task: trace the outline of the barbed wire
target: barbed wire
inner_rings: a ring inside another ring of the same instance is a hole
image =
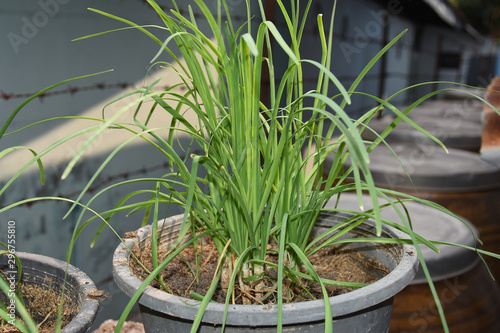
[[[73,95],[80,92],[98,90],[123,89],[128,89],[126,88],[134,89],[138,87],[134,84],[125,82],[120,82],[112,84],[101,83],[97,83],[93,85],[85,86],[70,86],[64,89],[48,91],[39,95],[38,98],[42,100],[45,98],[50,97],[61,95]],[[20,93],[6,92],[0,89],[0,99],[6,100],[17,99],[26,99],[34,95],[36,93]],[[166,90],[172,87],[169,85],[162,86],[157,86],[158,88]],[[181,89],[184,87],[180,87]]]
[[[92,186],[91,186],[85,191],[89,194],[93,194],[111,184],[136,178],[141,175],[147,176],[147,175],[159,170],[166,170],[172,167],[169,161],[166,161],[149,167],[142,167],[135,170],[126,171],[121,173],[113,174],[101,179]],[[78,196],[81,192],[81,190],[76,190],[76,191],[65,193],[53,193],[54,196],[62,198],[74,198]],[[18,206],[24,206],[29,207],[39,202],[35,201],[33,202],[26,202]],[[190,153],[197,154],[202,154],[203,151],[196,149]],[[187,157],[184,156],[180,156],[183,160]]]
[[[143,167],[136,170],[133,170],[111,175],[101,180],[92,186],[87,189],[87,193],[92,194],[114,182],[123,181],[128,180],[140,175],[147,175],[155,171],[171,168],[171,164],[167,161],[153,166],[147,167]],[[63,194],[59,194],[58,196],[66,198],[73,198],[79,195],[81,191],[75,191],[75,192]]]
[[[128,88],[133,86],[132,84],[123,82],[112,84],[101,83],[97,83],[93,85],[80,87],[70,86],[67,88],[59,90],[54,90],[43,93],[38,96],[41,99],[48,97],[59,95],[63,95],[68,94],[73,95],[79,92],[96,90],[117,89],[123,89]],[[18,93],[6,92],[0,89],[0,99],[6,100],[15,99],[25,99],[31,97],[35,93]]]

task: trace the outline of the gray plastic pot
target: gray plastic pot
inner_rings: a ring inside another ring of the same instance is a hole
[[[22,281],[31,284],[35,284],[48,287],[53,290],[60,290],[63,285],[65,273],[67,268],[67,277],[65,290],[65,294],[69,296],[79,306],[80,310],[71,321],[71,322],[61,329],[61,333],[81,333],[88,332],[96,317],[99,307],[98,300],[88,296],[89,292],[96,288],[92,280],[83,272],[77,268],[71,265],[67,266],[66,262],[42,255],[20,252],[15,252],[22,264]],[[0,268],[3,272],[12,270],[8,268],[8,258],[5,254],[0,257]]]
[[[394,296],[411,282],[418,269],[418,259],[411,245],[378,245],[374,243],[352,243],[351,247],[362,247],[367,254],[378,259],[389,268],[390,273],[375,283],[348,293],[330,298],[333,315],[333,327],[336,332],[372,332],[388,332]],[[139,305],[146,332],[189,332],[197,311],[199,302],[170,294],[148,286],[139,299]],[[277,306],[249,305],[230,305],[227,316],[225,332],[276,332],[277,316]],[[324,332],[324,300],[310,301],[283,305],[283,332]],[[151,226],[139,229],[136,238],[126,239],[124,244],[120,244],[115,251],[113,259],[113,273],[115,281],[121,290],[131,297],[143,282],[133,275],[128,265],[129,250],[137,246],[144,246],[151,232]],[[210,303],[205,311],[199,332],[220,332],[224,311],[224,304]],[[177,237],[182,215],[178,215],[159,222],[163,224],[163,240],[173,240]],[[319,233],[347,218],[349,215],[337,213],[321,216],[316,223],[315,232]],[[375,237],[374,222],[370,220],[345,237]],[[382,237],[407,238],[404,234],[393,228],[384,227]]]

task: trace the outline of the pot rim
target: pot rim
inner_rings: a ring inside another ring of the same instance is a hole
[[[391,298],[411,282],[417,271],[419,262],[413,245],[403,244],[401,251],[402,255],[399,263],[388,275],[365,287],[340,295],[329,298],[331,306],[333,317],[337,317],[356,312],[381,303]],[[200,301],[190,299],[170,294],[155,288],[148,286],[140,297],[137,303],[165,314],[191,320],[196,316]],[[118,286],[127,296],[131,297],[142,283],[131,271],[128,262],[130,256],[129,251],[149,234],[150,225],[137,230],[138,237],[125,239],[116,249],[113,256],[113,276]],[[235,305],[229,304],[226,325],[241,324],[243,316],[245,322],[258,324],[259,326],[276,325],[278,312],[277,305]],[[324,320],[324,299],[303,302],[283,304],[283,325]],[[209,303],[204,313],[203,322],[221,324],[226,304],[217,303]],[[409,238],[406,234],[387,225],[383,225],[383,233],[396,238]],[[373,230],[375,221],[369,220],[363,223]],[[165,221],[182,218],[182,214],[165,219]],[[335,212],[335,216],[345,217],[349,214]]]

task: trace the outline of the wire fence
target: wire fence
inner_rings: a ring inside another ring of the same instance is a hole
[[[78,86],[67,86],[69,87],[64,89],[58,90],[54,90],[43,93],[39,95],[39,98],[42,99],[49,97],[61,95],[73,95],[80,92],[87,91],[99,90],[118,89],[123,89],[128,88],[133,86],[132,84],[123,82],[121,83],[110,84],[102,83],[98,83],[93,85],[77,87]],[[0,99],[6,100],[15,99],[25,99],[35,94],[36,93],[22,93],[6,92],[0,89]]]
[[[65,89],[55,90],[48,91],[39,95],[38,97],[41,101],[45,98],[63,95],[74,95],[81,92],[94,91],[98,90],[129,89],[136,89],[137,85],[135,83],[119,82],[117,83],[97,83],[93,85],[83,86],[69,86]],[[22,92],[24,93],[7,92],[0,89],[0,99],[6,100],[17,99],[26,99],[30,97],[36,93],[34,92]],[[158,88],[166,90],[171,88],[170,84],[161,86],[159,85],[156,87]],[[183,89],[183,87],[179,87],[179,89]]]

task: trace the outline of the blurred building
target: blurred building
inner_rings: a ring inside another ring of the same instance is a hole
[[[332,70],[347,88],[361,71],[383,47],[402,32],[408,29],[404,35],[369,72],[357,90],[377,96],[386,98],[409,86],[425,82],[448,81],[486,87],[494,74],[497,46],[490,37],[481,35],[469,25],[463,15],[454,8],[445,0],[358,0],[354,1],[338,1],[335,15],[334,38],[335,44],[332,63]],[[397,105],[403,105],[432,91],[453,85],[445,84],[427,84],[396,95],[391,101]],[[319,58],[317,25],[314,20],[309,20],[308,35],[304,40],[305,57]],[[359,96],[351,109],[352,116],[358,116],[376,104],[369,98]],[[328,22],[333,1],[321,0],[313,2],[312,14],[325,13],[324,21]],[[314,81],[315,74],[312,70],[310,80]]]

